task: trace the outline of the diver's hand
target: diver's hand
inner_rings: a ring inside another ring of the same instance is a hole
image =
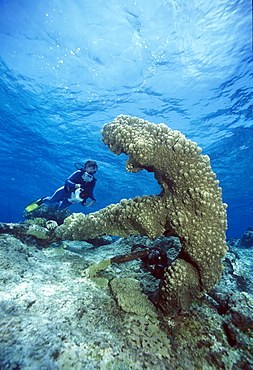
[[[91,200],[87,205],[87,207],[89,207],[95,203],[97,201],[95,200]]]
[[[81,188],[81,185],[79,184],[75,184],[75,189],[77,189]]]

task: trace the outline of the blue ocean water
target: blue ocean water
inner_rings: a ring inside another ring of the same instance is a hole
[[[105,123],[110,122],[119,114],[133,115],[157,123],[163,122],[173,129],[179,130],[203,148],[203,152],[210,156],[212,166],[223,189],[223,199],[228,205],[228,238],[241,236],[247,226],[253,226],[252,165],[253,154],[252,91],[251,2],[247,0],[204,1],[170,0],[147,1],[143,0],[92,0],[36,0],[0,0],[0,142],[1,164],[0,222],[21,222],[24,205],[44,195],[51,195],[75,169],[73,164],[91,158],[99,163],[98,180],[95,193],[98,202],[89,209],[76,205],[71,207],[72,211],[86,213],[100,209],[123,198],[131,198],[137,195],[160,193],[159,187],[151,173],[130,174],[125,171],[126,155],[116,156],[102,143],[100,131]]]

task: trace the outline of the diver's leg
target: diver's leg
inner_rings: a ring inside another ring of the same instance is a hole
[[[73,203],[69,202],[67,198],[63,199],[59,204],[58,208],[59,210],[63,210],[65,209]]]
[[[51,196],[53,197],[46,197],[41,201],[44,203],[52,203],[59,202],[66,198],[68,195],[68,194],[64,189],[64,187],[60,187],[62,188],[57,189],[53,195]]]

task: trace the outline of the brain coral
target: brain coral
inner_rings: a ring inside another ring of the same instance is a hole
[[[86,239],[105,234],[126,237],[136,233],[147,236],[152,239],[162,235],[174,235],[180,238],[182,245],[182,250],[178,258],[168,267],[156,298],[157,303],[164,312],[171,313],[186,309],[194,299],[200,297],[211,289],[219,280],[222,270],[222,257],[226,254],[227,247],[225,242],[226,220],[226,205],[222,203],[221,190],[210,165],[209,156],[200,154],[202,150],[193,142],[187,139],[178,131],[173,131],[164,124],[156,124],[134,117],[120,115],[112,122],[104,125],[102,131],[104,143],[117,155],[124,153],[129,156],[126,165],[127,172],[137,172],[144,169],[153,173],[162,189],[160,195],[145,196],[127,200],[123,200],[118,204],[113,204],[99,211],[88,215],[74,214],[67,218],[62,225],[57,228],[57,236],[63,239]]]

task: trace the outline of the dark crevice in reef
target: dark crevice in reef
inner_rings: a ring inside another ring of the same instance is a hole
[[[233,332],[231,332],[230,328],[229,330],[229,325],[226,323],[224,323],[223,326],[224,331],[226,335],[228,342],[231,347],[233,347],[237,344],[235,336]]]
[[[226,302],[220,302],[219,306],[218,304],[217,310],[218,314],[223,315],[225,315],[227,312],[229,308],[228,303]]]
[[[181,250],[177,258],[179,258],[187,262],[188,263],[193,266],[196,271],[198,275],[198,278],[200,287],[200,291],[202,291],[204,290],[202,282],[200,270],[198,264],[192,260],[188,254],[182,249]],[[182,244],[181,238],[180,240],[181,244]]]
[[[216,291],[212,291],[207,294],[213,299],[213,301],[216,309],[219,315],[225,315],[230,308],[229,304],[227,299],[218,298],[220,297],[214,292]]]

